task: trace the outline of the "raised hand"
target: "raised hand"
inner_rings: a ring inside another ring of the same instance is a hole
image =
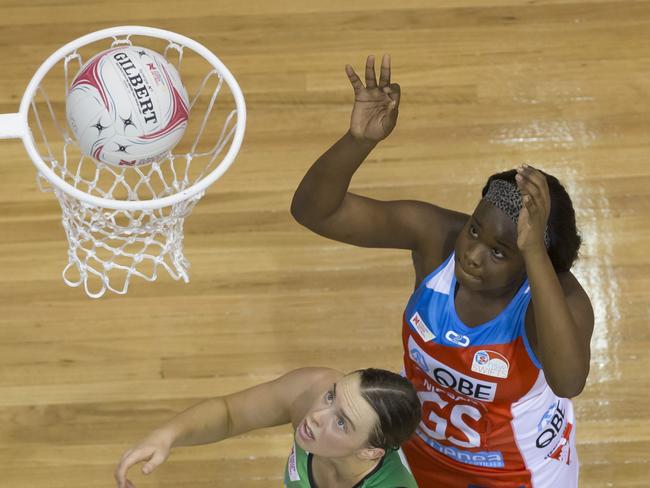
[[[546,252],[544,241],[544,235],[550,213],[551,201],[548,185],[545,175],[540,171],[525,164],[517,168],[516,181],[522,196],[523,206],[520,213],[517,229],[517,247],[524,253],[532,251],[541,251]]]
[[[117,483],[117,488],[135,488],[135,486],[126,476],[128,469],[141,462],[146,462],[142,468],[142,472],[146,475],[150,474],[154,469],[165,461],[169,455],[171,447],[171,442],[166,435],[154,430],[149,436],[134,447],[125,452],[114,472],[114,477]]]
[[[346,65],[345,69],[355,93],[355,100],[351,118],[350,131],[353,137],[373,142],[377,142],[387,137],[396,125],[400,95],[400,88],[398,84],[391,83],[390,79],[391,75],[390,56],[386,54],[382,60],[379,83],[377,84],[374,64],[375,60],[373,55],[368,56],[365,69],[365,87],[351,65]]]

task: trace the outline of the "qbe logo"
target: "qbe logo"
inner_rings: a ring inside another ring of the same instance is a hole
[[[553,441],[560,432],[564,424],[565,412],[561,408],[559,399],[558,401],[551,404],[540,420],[537,427],[538,432],[540,432],[536,440],[536,446],[539,448],[545,448]]]
[[[462,395],[478,400],[492,402],[495,398],[497,383],[480,380],[464,374],[438,361],[424,351],[415,341],[412,337],[409,337],[408,344],[409,357],[417,364],[427,376],[440,385],[454,390]]]
[[[562,407],[562,400],[558,399],[557,401],[551,404],[540,420],[537,427],[539,434],[536,440],[536,446],[541,449],[549,447],[553,443],[551,450],[546,457],[565,463],[569,465],[571,461],[571,446],[570,439],[573,428],[573,425],[567,417],[567,406]]]

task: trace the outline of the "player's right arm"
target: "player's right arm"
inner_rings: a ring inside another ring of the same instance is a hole
[[[378,142],[387,137],[396,125],[400,96],[400,86],[390,81],[390,58],[386,55],[382,60],[379,84],[376,80],[373,55],[368,57],[365,70],[365,87],[350,65],[346,65],[346,72],[354,89],[355,99],[349,131],[315,162],[304,177],[296,191],[292,202],[291,213],[297,221],[314,232],[332,239],[364,247],[400,248],[431,254],[432,249],[442,252],[449,232],[459,231],[467,216],[426,203],[415,201],[380,201],[350,193],[348,189],[352,176]]]
[[[212,443],[256,429],[285,424],[302,418],[315,399],[326,386],[330,386],[342,374],[338,371],[326,368],[301,368],[286,374],[273,381],[258,385],[245,390],[228,395],[209,399],[192,406],[152,432],[130,449],[124,453],[114,473],[118,488],[133,488],[133,484],[126,476],[129,468],[136,464],[143,462],[142,473],[148,474],[165,461],[174,447]]]

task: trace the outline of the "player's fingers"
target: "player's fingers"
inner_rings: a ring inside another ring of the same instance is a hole
[[[132,451],[127,451],[122,456],[118,465],[115,469],[113,475],[118,487],[119,488],[124,488],[126,485],[126,472],[128,469],[126,462],[126,460]]]
[[[382,60],[380,71],[379,88],[382,89],[385,87],[390,85],[391,67],[391,62],[389,54],[384,54]]]
[[[545,175],[540,171],[526,164],[524,164],[517,169],[518,174],[520,174],[532,185],[531,189],[531,193],[537,195],[548,196],[549,193],[548,188],[548,184]]]
[[[355,92],[356,93],[364,88],[363,84],[351,65],[347,64],[345,67],[346,73]]]
[[[118,488],[124,488],[127,484],[126,474],[130,466],[127,461],[122,461],[116,469],[114,473],[114,477],[117,483]]]
[[[114,476],[120,488],[126,487],[126,473],[132,466],[140,462],[150,460],[154,453],[153,449],[136,448],[128,451],[122,456],[122,458],[114,473]]]
[[[536,197],[540,196],[540,190],[532,179],[531,180],[522,167],[521,172],[519,168],[517,170],[518,172],[515,178],[518,186],[522,194],[532,195]]]
[[[383,88],[384,93],[385,93],[391,98],[392,102],[391,106],[396,108],[399,104],[401,92],[400,86],[396,83],[393,83]]]
[[[548,186],[548,182],[545,174],[539,170],[532,167],[533,166],[524,165],[525,168],[527,168],[527,174],[529,178],[536,186],[540,191],[541,196],[546,199],[550,201],[550,191]]]
[[[376,75],[374,66],[375,60],[374,55],[368,55],[365,68],[365,75],[366,87],[369,89],[376,88],[377,86]]]
[[[146,475],[150,474],[155,468],[164,462],[165,456],[160,453],[160,451],[155,451],[154,455],[151,458],[142,468],[142,472]]]
[[[534,211],[536,207],[535,204],[534,200],[531,196],[527,194],[522,197],[523,204],[529,211]]]

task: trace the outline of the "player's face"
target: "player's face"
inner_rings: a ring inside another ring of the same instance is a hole
[[[377,414],[367,401],[360,394],[360,377],[357,372],[346,376],[334,384],[317,399],[315,403],[296,429],[296,440],[303,449],[319,456],[330,458],[344,457],[352,455],[358,451],[368,447],[367,443],[370,433],[379,420]]]
[[[456,278],[460,285],[472,291],[482,291],[505,292],[520,285],[525,275],[525,268],[523,258],[517,246],[517,230],[516,225],[504,212],[493,205],[482,200],[462,230],[456,241],[455,252],[455,272]]]

